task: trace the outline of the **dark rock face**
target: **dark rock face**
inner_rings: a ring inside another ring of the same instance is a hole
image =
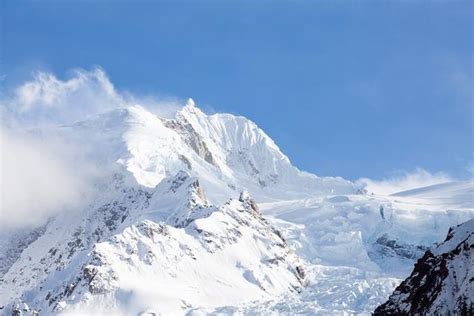
[[[422,258],[417,261],[410,276],[398,286],[388,300],[374,311],[374,315],[465,315],[473,315],[474,307],[474,220],[471,220],[455,228],[451,229],[446,240],[435,249],[426,251]]]
[[[385,257],[397,257],[415,260],[423,256],[423,253],[429,249],[425,246],[419,245],[413,245],[401,242],[391,238],[385,234],[376,240],[373,246],[374,250],[376,253]],[[373,255],[372,253],[368,255]]]
[[[423,257],[418,260],[410,277],[397,287],[393,295],[406,296],[405,300],[410,306],[409,310],[407,311],[400,308],[390,300],[376,309],[373,315],[384,315],[392,313],[417,313],[421,314],[425,311],[427,311],[439,294],[441,290],[441,282],[438,282],[439,279],[444,279],[447,277],[448,273],[445,262],[437,258],[428,250]],[[433,268],[437,266],[441,268],[438,270]]]

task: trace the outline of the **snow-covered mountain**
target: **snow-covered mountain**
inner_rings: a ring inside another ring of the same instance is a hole
[[[90,312],[139,313],[145,309],[167,313],[200,307],[203,303],[209,306],[238,303],[271,297],[285,292],[300,291],[306,281],[303,264],[289,247],[278,231],[263,218],[252,198],[245,191],[238,199],[230,200],[220,208],[207,202],[198,180],[182,170],[177,175],[165,179],[154,189],[148,192],[126,187],[120,178],[115,179],[112,189],[122,191],[123,199],[105,203],[85,216],[72,219],[62,218],[51,222],[43,236],[23,252],[20,258],[3,277],[3,283],[12,301],[23,294],[23,299],[28,305],[44,314],[60,312],[65,309],[76,312]]]
[[[174,119],[163,119],[138,106],[115,110],[69,126],[64,126],[56,132],[69,139],[75,139],[78,143],[85,142],[84,147],[89,149],[91,157],[107,167],[118,164],[124,167],[133,177],[138,184],[152,189],[165,178],[184,169],[201,180],[209,193],[209,197],[212,202],[225,202],[229,196],[237,194],[244,188],[253,193],[256,198],[263,200],[272,199],[276,196],[290,198],[304,197],[316,193],[335,193],[344,194],[357,192],[354,184],[341,178],[319,177],[299,170],[290,164],[289,160],[269,137],[252,122],[242,117],[225,114],[205,115],[190,99]]]
[[[427,252],[418,260],[410,276],[398,286],[387,302],[377,308],[374,315],[444,315],[448,314],[471,315],[474,310],[474,218],[450,230],[445,241]]]
[[[249,120],[228,114],[206,115],[190,100],[172,119],[161,118],[139,106],[113,110],[70,125],[64,125],[39,131],[57,136],[81,147],[83,152],[103,172],[90,190],[96,193],[86,207],[68,210],[50,219],[46,225],[6,236],[0,242],[0,305],[4,313],[23,310],[40,311],[41,315],[84,312],[124,314],[153,313],[175,314],[223,312],[264,313],[269,311],[311,313],[369,313],[386,300],[395,287],[408,275],[414,262],[453,226],[474,217],[474,204],[469,198],[474,182],[452,184],[462,198],[442,199],[450,186],[437,188],[437,194],[429,189],[386,196],[368,194],[352,182],[339,178],[321,177],[298,170],[265,133]]]

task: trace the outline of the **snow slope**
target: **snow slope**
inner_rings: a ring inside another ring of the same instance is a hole
[[[467,208],[467,209],[471,208],[474,203],[474,188],[473,181],[461,181],[459,182],[451,182],[434,185],[393,194],[392,196],[399,198],[399,201],[407,200],[412,203],[417,202],[425,205],[426,206],[439,204],[440,205],[446,205],[452,208],[461,209]]]
[[[474,217],[472,198],[473,182],[455,183],[387,196],[369,195],[352,183],[340,178],[320,177],[298,170],[267,135],[248,119],[227,114],[206,115],[190,100],[173,119],[161,118],[139,106],[114,110],[73,124],[40,131],[61,137],[80,147],[84,154],[103,172],[92,188],[96,194],[85,208],[69,210],[51,219],[46,226],[12,235],[18,247],[10,247],[11,241],[0,242],[0,303],[4,312],[23,308],[41,310],[41,314],[111,311],[117,314],[134,314],[143,312],[170,313],[265,313],[269,311],[313,314],[370,313],[385,300],[401,280],[408,275],[414,262],[453,226]]]

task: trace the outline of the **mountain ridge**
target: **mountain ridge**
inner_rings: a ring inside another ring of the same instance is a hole
[[[386,299],[426,248],[432,247],[450,227],[474,217],[474,206],[470,203],[424,197],[369,195],[352,182],[336,177],[320,177],[296,169],[269,136],[250,120],[228,114],[206,115],[190,100],[173,118],[161,118],[138,105],[110,111],[76,123],[50,128],[47,132],[78,145],[84,153],[102,172],[91,188],[96,194],[86,205],[52,217],[39,235],[27,240],[15,260],[4,260],[5,275],[0,276],[0,306],[9,311],[26,309],[47,314],[97,310],[112,310],[118,314],[159,313],[201,313],[224,312],[260,313],[265,308],[274,312],[369,313]],[[472,186],[468,185],[461,192],[469,192]],[[7,254],[0,252],[2,260]]]

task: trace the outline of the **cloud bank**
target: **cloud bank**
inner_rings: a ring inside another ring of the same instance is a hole
[[[370,193],[385,195],[388,195],[403,191],[448,182],[455,181],[453,178],[443,172],[431,173],[421,168],[417,168],[412,172],[400,172],[392,177],[379,180],[375,180],[366,178],[362,178],[357,181],[357,184],[366,189]]]
[[[91,196],[91,185],[100,175],[97,166],[83,154],[88,149],[83,147],[84,143],[76,144],[69,139],[60,138],[52,133],[48,133],[48,127],[73,123],[106,111],[138,104],[163,117],[171,117],[180,107],[179,100],[171,98],[159,98],[155,96],[140,96],[124,91],[117,91],[103,70],[98,68],[90,71],[75,70],[68,79],[62,80],[50,73],[36,72],[32,79],[8,92],[0,102],[0,229],[13,229],[44,224],[51,216],[59,213],[79,209],[86,204]]]
[[[47,140],[37,137],[3,129],[0,133],[0,144],[1,152],[0,167],[1,171],[0,182],[0,223],[3,228],[10,228],[20,226],[33,226],[41,224],[51,216],[60,211],[76,207],[81,204],[88,192],[87,180],[91,174],[85,169],[86,163],[74,164],[75,168],[70,168],[73,157],[67,156],[74,152],[61,150]]]

